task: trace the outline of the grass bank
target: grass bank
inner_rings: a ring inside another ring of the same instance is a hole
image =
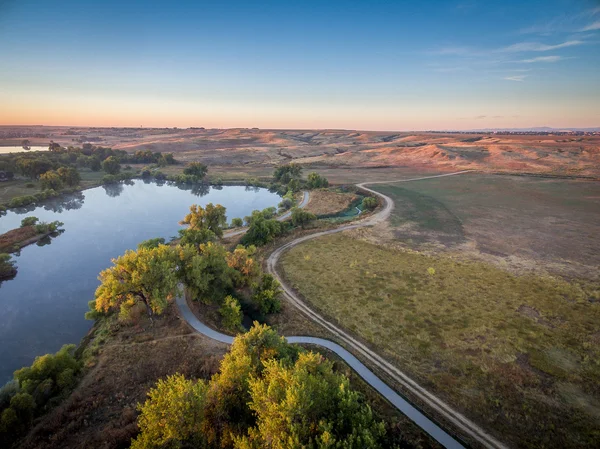
[[[414,252],[393,250],[342,235],[333,235],[307,242],[294,248],[283,256],[281,264],[285,275],[294,287],[315,307],[369,342],[425,386],[441,395],[453,405],[509,443],[522,447],[598,447],[600,443],[600,343],[600,286],[587,283],[569,283],[556,278],[529,275],[517,276],[485,263],[460,262],[448,257],[433,257]]]

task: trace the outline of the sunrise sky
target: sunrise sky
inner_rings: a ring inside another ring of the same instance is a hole
[[[201,1],[188,2],[0,0],[0,124],[40,124],[51,125],[303,128],[331,128],[391,130],[459,129],[546,126],[563,127],[600,127],[600,1],[446,1],[442,2],[364,1]]]

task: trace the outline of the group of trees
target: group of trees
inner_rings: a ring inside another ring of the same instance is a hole
[[[31,366],[15,371],[13,380],[0,389],[0,442],[8,447],[15,439],[30,428],[34,418],[53,406],[73,388],[81,369],[81,363],[74,357],[75,345],[65,345],[56,353],[37,357]]]
[[[236,449],[301,447],[310,448],[370,448],[389,447],[384,423],[377,420],[362,396],[351,388],[347,377],[334,371],[333,364],[318,353],[308,352],[288,344],[270,328],[256,323],[249,332],[236,337],[232,346],[220,365],[220,371],[207,382],[176,374],[160,381],[149,392],[147,401],[139,406],[140,414],[138,421],[140,433],[132,444],[132,449],[145,449],[171,447],[186,447]]]
[[[49,170],[39,176],[42,189],[46,189],[61,190],[65,185],[72,187],[76,186],[81,182],[81,177],[77,169],[70,167],[60,167],[56,170]]]
[[[223,228],[226,224],[225,208],[220,205],[209,204],[204,208],[193,204],[181,223],[188,226],[181,231],[178,245],[165,245],[164,239],[153,239],[140,243],[136,251],[128,251],[113,261],[113,266],[101,272],[99,276],[101,284],[96,291],[95,300],[89,305],[93,310],[88,318],[96,318],[98,314],[118,310],[125,316],[138,302],[145,305],[148,315],[161,314],[173,298],[180,294],[179,285],[183,284],[193,299],[219,306],[224,325],[234,331],[240,329],[242,318],[241,306],[237,298],[249,286],[251,291],[250,302],[255,301],[256,308],[263,314],[273,313],[279,310],[279,284],[268,275],[262,273],[259,266],[252,257],[256,250],[254,246],[239,246],[231,253],[214,240],[223,235]]]
[[[248,227],[247,231],[241,239],[241,243],[245,245],[263,245],[268,243],[278,236],[284,233],[289,225],[274,218],[275,212],[276,212],[275,208],[268,208],[262,211],[254,210],[250,216],[246,216],[244,220]]]

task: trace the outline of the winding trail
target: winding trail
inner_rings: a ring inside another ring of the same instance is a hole
[[[328,321],[304,303],[298,296],[284,281],[277,271],[277,263],[283,253],[302,242],[323,236],[361,227],[370,226],[383,222],[390,216],[394,206],[393,200],[387,196],[374,190],[367,188],[366,185],[416,181],[457,175],[472,172],[468,170],[454,173],[393,181],[381,181],[360,183],[356,186],[375,195],[384,200],[384,207],[378,212],[360,221],[333,229],[301,237],[285,244],[275,250],[267,260],[267,269],[280,283],[286,299],[312,320],[326,328],[344,343],[409,391],[422,402],[455,426],[460,432],[476,441],[486,448],[495,449],[508,449],[505,445],[498,441],[474,423],[422,387],[400,370],[388,362],[376,353],[334,324]],[[286,336],[288,343],[316,345],[332,351],[342,359],[362,378],[392,404],[443,446],[450,449],[465,448],[462,444],[397,393],[345,348],[329,340],[307,336]],[[175,300],[183,317],[195,330],[217,341],[228,344],[233,343],[233,337],[218,332],[208,327],[197,318],[189,308],[183,295]],[[304,192],[304,197],[300,207],[305,206],[309,199],[308,192]],[[241,234],[247,230],[243,229],[225,235],[228,237]],[[284,214],[278,218],[284,221],[290,214]]]

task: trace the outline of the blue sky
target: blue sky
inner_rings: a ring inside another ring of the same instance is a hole
[[[118,126],[179,126],[289,128],[344,128],[390,130],[457,129],[492,127],[567,126],[600,126],[600,1],[488,2],[470,0],[451,2],[352,1],[190,2],[0,0],[0,123]]]

